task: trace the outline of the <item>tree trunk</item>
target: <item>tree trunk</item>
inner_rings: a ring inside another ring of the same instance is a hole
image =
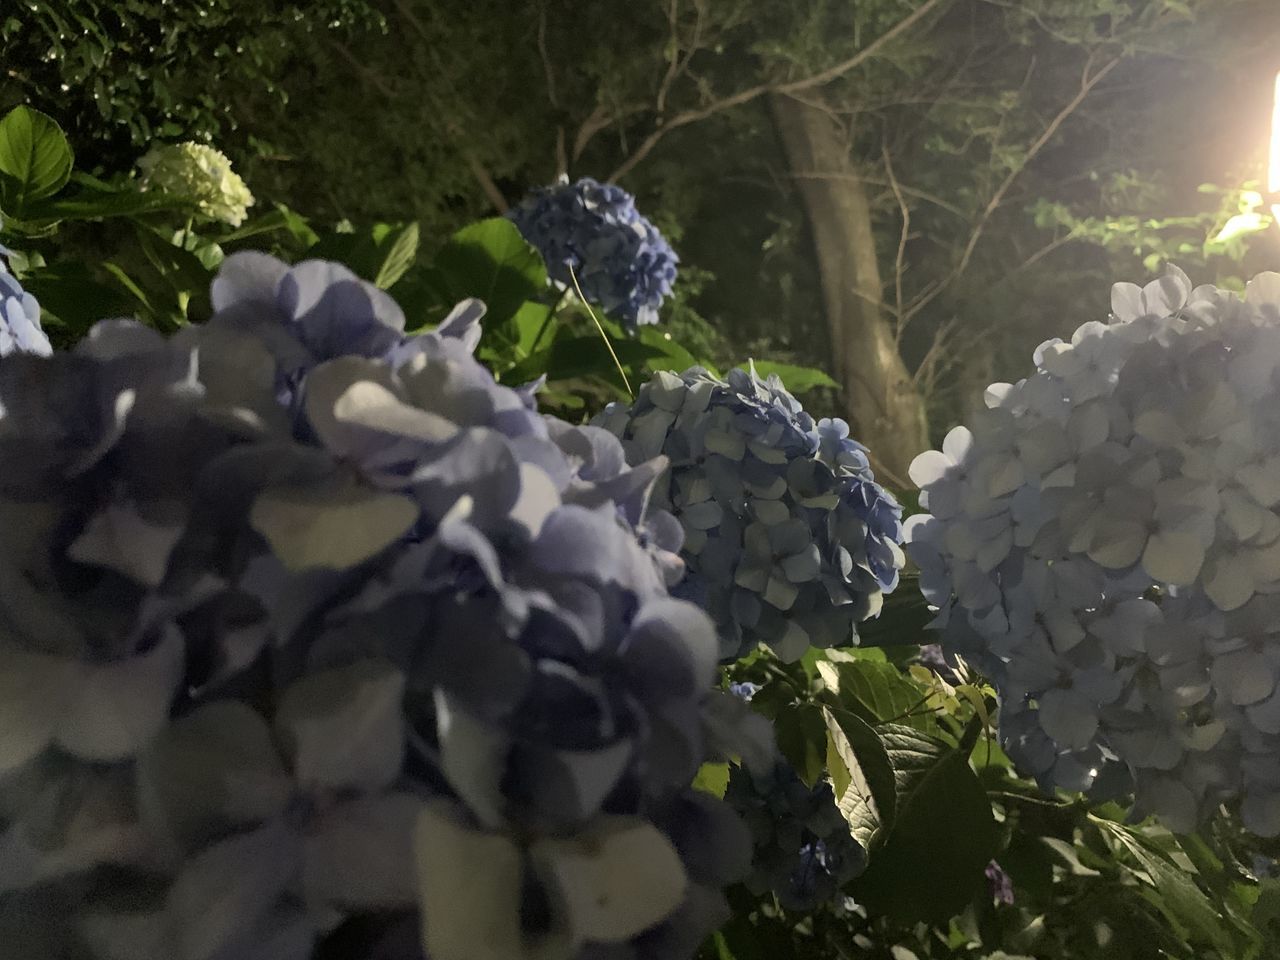
[[[874,241],[869,200],[850,152],[849,141],[833,117],[820,109],[790,98],[771,96],[772,113],[794,181],[804,203],[815,249],[836,375],[845,391],[847,414],[856,438],[868,446],[880,479],[900,488],[910,487],[906,470],[914,457],[929,446],[924,403],[902,361],[883,302],[883,287]]]

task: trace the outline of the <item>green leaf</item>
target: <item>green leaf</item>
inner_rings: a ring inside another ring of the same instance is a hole
[[[73,164],[72,150],[58,124],[50,117],[29,107],[19,106],[10,111],[0,122],[0,197],[0,208],[18,218],[28,218],[28,206],[34,202],[53,195],[68,182]]]
[[[403,276],[416,257],[418,251],[420,236],[419,224],[412,222],[397,229],[379,246],[387,251],[374,278],[375,285],[382,289],[387,289]]]
[[[709,762],[703,764],[696,775],[692,785],[694,789],[709,793],[719,798],[723,798],[729,781],[730,772],[728,763],[720,762]]]
[[[828,751],[828,765],[831,769],[838,807],[848,823],[853,837],[865,848],[870,848],[877,837],[892,821],[896,804],[896,792],[893,766],[884,745],[873,729],[856,716],[846,711],[824,708],[823,713],[832,750]]]
[[[1177,866],[1147,838],[1123,825],[1099,818],[1089,818],[1133,856],[1147,874],[1143,879],[1151,886],[1153,894],[1146,897],[1186,938],[1213,945],[1224,951],[1230,951],[1231,942],[1219,912],[1192,879],[1188,871]]]
[[[879,729],[895,773],[896,813],[889,831],[871,851],[867,871],[850,887],[854,897],[873,911],[907,923],[945,921],[964,907],[984,881],[983,870],[996,851],[998,835],[990,804],[963,751],[953,750],[911,728],[895,726]]]
[[[505,383],[520,383],[535,379],[545,373],[549,380],[559,380],[592,375],[602,377],[613,383],[621,383],[612,357],[607,346],[598,335],[560,338],[549,349],[541,350],[502,374]],[[621,341],[613,344],[619,360],[628,367],[641,363],[656,355],[655,348],[633,341]]]
[[[936,730],[936,720],[925,710],[923,702],[930,692],[904,676],[894,664],[861,659],[837,662],[818,662],[818,668],[827,686],[837,696],[839,704],[871,723],[899,722],[923,731]]]
[[[840,385],[828,373],[816,368],[764,361],[753,361],[756,372],[760,377],[765,378],[772,374],[778,375],[788,390],[795,394],[821,387],[838,389]]]
[[[898,589],[887,597],[878,617],[860,622],[856,627],[860,645],[864,647],[905,644],[922,644],[934,641],[927,635],[926,626],[936,615],[917,588],[918,577],[905,574]]]
[[[807,786],[812,787],[820,780],[825,768],[826,744],[826,726],[821,708],[811,703],[803,703],[779,713],[775,721],[778,749]]]
[[[42,308],[63,324],[74,338],[78,339],[96,322],[106,317],[126,315],[134,311],[136,304],[134,298],[115,287],[98,281],[84,264],[76,261],[64,261],[36,271],[23,278],[24,288],[37,299]]]
[[[449,305],[467,297],[477,297],[485,302],[487,309],[486,323],[503,324],[514,316],[526,301],[533,299],[545,291],[547,280],[546,268],[538,251],[523,238],[514,224],[504,218],[491,218],[466,227],[454,234],[436,256],[433,266],[433,279]]]
[[[118,217],[135,216],[159,211],[183,209],[189,207],[189,203],[182,198],[157,192],[117,191],[119,192],[83,193],[73,197],[55,199],[35,204],[28,208],[28,216],[34,220],[97,220]]]

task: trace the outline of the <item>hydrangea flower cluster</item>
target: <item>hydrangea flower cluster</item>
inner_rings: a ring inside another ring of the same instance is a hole
[[[0,908],[0,940],[17,955],[197,960],[310,958],[317,945],[349,956],[444,960],[687,956],[728,913],[719,888],[747,874],[750,838],[728,805],[688,787],[702,761],[740,755],[761,769],[773,762],[767,724],[733,695],[712,691],[717,651],[714,627],[699,609],[666,593],[667,557],[648,537],[648,491],[663,461],[628,467],[614,436],[538,415],[531,390],[504,388],[473,358],[483,305],[465,301],[434,332],[407,338],[401,311],[387,295],[340,266],[314,260],[291,267],[260,253],[228,256],[212,288],[213,321],[166,338],[132,321],[103,321],[73,351],[43,358],[15,352],[0,365]]]
[[[907,521],[907,550],[921,568],[921,583],[948,651],[967,657],[995,681],[1002,695],[1002,732],[1015,759],[1045,785],[1108,792],[1136,787],[1138,813],[1157,813],[1172,830],[1187,831],[1221,803],[1238,801],[1245,826],[1263,836],[1280,835],[1280,400],[1280,274],[1255,277],[1243,298],[1211,286],[1194,288],[1179,270],[1147,285],[1117,284],[1109,322],[1086,322],[1068,342],[1052,339],[1035,350],[1036,371],[1023,381],[989,387],[983,414],[947,435],[941,451],[925,452],[910,467],[928,512]]]
[[[40,308],[34,297],[24,291],[18,281],[9,271],[4,258],[7,251],[0,246],[0,358],[16,352],[48,355],[52,350],[50,342],[40,323]]]
[[[879,613],[884,594],[895,589],[902,565],[900,505],[875,481],[863,447],[851,438],[843,420],[814,421],[774,374],[764,380],[752,369],[731,371],[726,382],[696,367],[682,374],[660,373],[642,386],[633,405],[611,404],[595,421],[623,439],[629,462],[637,464],[665,455],[671,467],[654,491],[655,503],[678,517],[685,534],[684,556],[691,575],[678,589],[710,611],[720,631],[722,659],[734,660],[760,641],[768,644],[783,660],[794,661],[808,648],[857,644],[856,623]]]
[[[780,761],[762,776],[743,767],[733,769],[724,798],[740,813],[750,829],[753,840],[752,872],[746,886],[757,896],[772,891],[784,909],[811,913],[818,906],[844,900],[840,889],[866,869],[866,852],[850,834],[848,824],[839,810],[830,784],[822,780],[812,788],[807,787],[789,764]]]
[[[222,222],[234,227],[240,226],[255,200],[242,178],[233,171],[230,160],[222,153],[208,144],[189,142],[162,145],[152,148],[138,163],[144,174],[142,188],[157,190],[194,201],[201,214],[211,220]]]
[[[671,292],[677,273],[678,256],[650,221],[637,211],[633,196],[618,186],[584,178],[571,184],[564,177],[558,184],[536,190],[507,214],[528,242],[542,253],[551,280],[562,289],[574,290],[572,271],[585,298],[631,328],[658,322],[658,308]]]

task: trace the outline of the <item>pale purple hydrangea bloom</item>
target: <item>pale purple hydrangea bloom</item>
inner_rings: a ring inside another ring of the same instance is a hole
[[[947,435],[941,451],[926,451],[910,467],[926,513],[907,520],[907,542],[947,650],[962,654],[995,681],[1002,695],[1002,732],[1016,761],[1047,786],[1112,791],[1131,775],[1139,813],[1156,813],[1174,830],[1188,831],[1223,802],[1238,801],[1246,827],[1262,835],[1280,835],[1280,412],[1280,274],[1260,274],[1242,298],[1212,287],[1194,288],[1179,270],[1145,286],[1116,285],[1109,323],[1087,322],[1068,343],[1053,339],[1036,350],[1037,371],[1017,384],[995,384],[987,391],[985,412]]]
[[[658,323],[658,309],[673,289],[679,258],[652,223],[637,211],[633,197],[620,187],[585,178],[570,184],[566,177],[560,183],[536,190],[507,214],[528,242],[541,252],[550,277],[561,289],[574,290],[572,270],[585,298],[630,327]]]
[[[724,381],[697,367],[682,374],[660,373],[642,387],[633,405],[613,404],[594,421],[622,438],[630,463],[641,463],[663,455],[672,464],[654,491],[656,504],[673,513],[685,529],[684,555],[690,577],[677,589],[709,609],[720,630],[722,659],[732,660],[762,641],[786,660],[796,660],[809,648],[857,644],[856,624],[879,613],[884,594],[894,590],[905,558],[899,546],[901,507],[874,479],[863,447],[849,437],[848,425],[838,419],[815,422],[775,375],[762,379],[753,370],[733,370]]]
[[[8,251],[0,246],[0,358],[13,353],[48,355],[52,350],[49,339],[40,324],[40,308],[34,297],[25,291],[9,270],[4,258]]]
[[[640,959],[687,955],[727,915],[721,888],[745,875],[749,838],[727,805],[688,787],[702,761],[741,754],[763,768],[772,761],[767,724],[732,694],[713,691],[718,651],[713,625],[699,609],[669,596],[671,530],[646,503],[663,461],[629,467],[612,435],[538,415],[528,392],[502,386],[472,357],[482,305],[466,301],[434,332],[409,339],[385,294],[332,263],[285,265],[255,253],[226,259],[214,287],[215,318],[168,339],[131,321],[102,322],[70,353],[0,358],[0,724],[0,939],[29,945],[28,956],[306,959],[320,941],[377,934],[407,957],[470,958],[480,929],[495,960],[545,948],[570,957],[619,948]],[[620,885],[603,903],[597,896],[600,876]],[[368,919],[408,917],[384,930]]]

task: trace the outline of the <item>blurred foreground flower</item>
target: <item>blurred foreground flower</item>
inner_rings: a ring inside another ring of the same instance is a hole
[[[142,184],[145,190],[155,190],[194,201],[203,217],[237,227],[241,225],[255,201],[243,180],[232,169],[230,160],[221,152],[208,145],[190,141],[177,144],[167,144],[152,148],[138,163],[144,174]]]
[[[712,691],[717,649],[712,623],[691,604],[667,596],[668,556],[644,532],[661,521],[645,504],[662,461],[628,467],[615,437],[538,415],[530,391],[501,387],[473,357],[483,305],[465,301],[432,333],[406,338],[400,308],[384,293],[337,264],[311,261],[291,267],[259,253],[228,256],[213,286],[214,320],[167,339],[131,321],[104,321],[71,353],[0,359],[0,678],[0,940],[27,956],[303,960],[322,942],[378,928],[410,957],[459,960],[596,956],[617,948],[636,958],[687,957],[728,912],[719,888],[746,876],[750,837],[728,806],[689,787],[702,761],[740,755],[760,770],[772,763],[769,725],[734,695]]]
[[[585,298],[630,327],[658,323],[658,309],[671,291],[676,275],[677,255],[649,220],[638,213],[632,196],[618,186],[584,178],[570,185],[566,177],[558,184],[537,190],[507,214],[528,242],[540,250],[551,278],[561,289],[574,290],[572,271]]]
[[[775,374],[763,380],[753,370],[733,370],[724,382],[697,367],[682,374],[660,373],[642,387],[633,405],[612,404],[595,421],[623,439],[629,462],[637,464],[665,456],[671,466],[654,491],[655,504],[672,512],[683,525],[689,577],[678,589],[711,612],[721,635],[721,659],[735,659],[762,641],[787,661],[796,660],[811,646],[821,648],[857,644],[856,623],[879,613],[884,594],[895,589],[904,558],[901,548],[901,506],[875,481],[863,448],[840,419],[814,422]]]
[[[921,590],[940,611],[935,623],[948,650],[963,655],[994,680],[1002,695],[1001,728],[1011,756],[1045,786],[1112,792],[1136,785],[1138,813],[1157,813],[1173,831],[1189,831],[1222,802],[1238,802],[1245,826],[1261,835],[1280,835],[1280,402],[1280,274],[1260,274],[1242,298],[1210,286],[1193,289],[1184,274],[1174,269],[1145,287],[1116,284],[1109,323],[1084,323],[1069,341],[1051,340],[1035,350],[1036,370],[1026,381],[989,387],[983,414],[947,435],[941,451],[925,452],[910,467],[928,513],[908,519],[908,551],[921,568]]]

